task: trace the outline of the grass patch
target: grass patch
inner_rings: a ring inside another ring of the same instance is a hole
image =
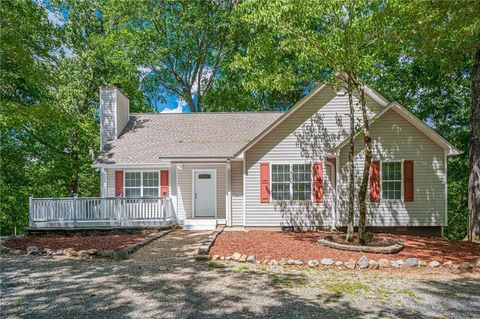
[[[386,300],[391,300],[391,298],[396,297],[400,295],[403,295],[412,298],[419,299],[423,299],[420,297],[411,290],[406,288],[398,289],[394,289],[383,287],[375,290],[373,295],[368,297],[370,299]]]
[[[353,281],[342,281],[344,282],[336,281],[327,283],[322,287],[330,293],[337,295],[344,295],[348,294],[352,295],[370,291],[370,287],[366,284],[357,279]]]
[[[223,266],[215,261],[208,261],[207,266],[210,269],[214,269],[223,268]]]
[[[233,268],[233,271],[238,273],[243,272],[250,270],[250,268],[248,266],[244,265],[239,267]]]
[[[18,306],[19,306],[24,303],[24,300],[22,299],[16,299],[14,302],[15,305]]]
[[[273,286],[280,288],[299,288],[306,287],[308,283],[308,281],[305,275],[301,274],[296,274],[289,273],[285,274],[269,274],[269,278]]]

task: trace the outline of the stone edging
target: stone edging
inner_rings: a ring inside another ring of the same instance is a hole
[[[352,259],[345,262],[341,261],[336,261],[330,258],[324,258],[317,260],[309,260],[305,264],[303,260],[293,259],[286,259],[286,258],[279,260],[272,259],[268,260],[257,260],[253,255],[249,256],[236,252],[232,255],[226,256],[215,255],[211,257],[211,261],[230,261],[243,263],[247,262],[272,266],[307,266],[311,268],[322,267],[335,267],[339,269],[369,269],[390,268],[394,269],[405,268],[430,268],[459,269],[466,270],[475,268],[480,270],[480,257],[474,262],[463,262],[459,264],[455,264],[450,261],[443,262],[443,264],[437,261],[428,262],[414,258],[408,258],[404,260],[400,259],[393,261],[383,258],[376,260],[370,259],[366,256],[361,256],[358,260]]]
[[[322,245],[331,248],[348,251],[364,252],[373,253],[391,254],[396,253],[402,250],[404,246],[403,241],[396,239],[388,239],[394,242],[394,244],[389,246],[384,247],[364,246],[359,246],[337,243],[330,240],[331,236],[325,236],[327,237],[322,237],[317,240]]]
[[[91,249],[76,251],[72,248],[60,249],[55,251],[50,249],[39,249],[35,246],[31,246],[27,248],[26,252],[18,249],[13,249],[0,245],[0,253],[5,254],[12,254],[19,255],[23,254],[32,255],[37,255],[49,257],[69,257],[67,258],[75,257],[84,258],[102,257],[119,259],[126,259],[133,253],[140,248],[150,243],[155,240],[164,236],[174,230],[171,228],[149,236],[143,240],[133,244],[128,245],[119,250],[103,250]]]
[[[13,235],[9,236],[1,236],[0,239],[0,245],[2,245],[8,241],[14,239],[22,238],[26,236],[23,235]]]
[[[196,260],[208,260],[209,258],[208,253],[211,247],[215,241],[217,236],[224,230],[225,226],[223,224],[222,226],[218,226],[208,237],[202,244],[199,248],[195,257]]]
[[[158,239],[164,236],[173,231],[173,229],[168,229],[170,230],[165,230],[157,234],[150,236],[146,237],[145,240],[132,244],[128,245],[125,247],[119,250],[114,250],[113,253],[113,257],[116,259],[126,259],[137,250],[153,241]]]

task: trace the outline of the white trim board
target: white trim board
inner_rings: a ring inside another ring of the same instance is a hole
[[[444,155],[444,167],[445,187],[445,191],[444,189],[445,195],[445,200],[444,198],[445,205],[444,203],[445,209],[445,214],[444,227],[448,226],[448,154],[447,150],[445,150]]]
[[[169,160],[164,162],[154,163],[119,163],[109,164],[93,163],[91,166],[94,168],[117,169],[132,169],[136,168],[141,169],[157,169],[171,168],[171,164]]]
[[[247,175],[246,166],[246,155],[244,152],[244,157],[242,165],[242,170],[243,186],[242,184],[243,190],[243,199],[242,197],[243,205],[243,225],[245,228],[246,224],[246,173]]]

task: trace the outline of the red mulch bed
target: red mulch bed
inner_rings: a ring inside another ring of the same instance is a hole
[[[152,233],[144,233],[146,234],[124,235],[94,236],[48,236],[42,237],[44,236],[35,237],[37,236],[18,238],[6,242],[4,245],[11,248],[25,250],[29,246],[36,246],[40,249],[47,248],[55,250],[60,249],[72,248],[77,251],[90,249],[105,250],[119,250],[130,244],[133,244],[142,241]]]
[[[436,260],[440,262],[451,261],[456,264],[466,261],[474,261],[480,257],[480,244],[461,241],[452,241],[440,238],[432,238],[402,235],[380,234],[375,234],[375,237],[383,236],[400,239],[404,242],[404,249],[397,254],[379,254],[344,251],[326,247],[317,243],[318,237],[328,235],[326,232],[306,232],[298,233],[263,231],[250,231],[246,232],[223,232],[219,235],[210,251],[209,255],[229,256],[236,252],[247,255],[254,255],[257,260],[268,260],[272,259],[279,260],[283,258],[301,260],[305,262],[312,259],[331,258],[335,260],[346,261],[350,259],[357,259],[364,254],[372,259],[386,258],[391,260],[404,259],[411,257],[428,261]]]

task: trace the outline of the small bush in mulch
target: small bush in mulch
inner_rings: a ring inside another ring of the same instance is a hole
[[[334,260],[347,261],[352,259],[357,260],[364,255],[371,259],[387,258],[393,260],[400,259],[415,258],[427,261],[438,261],[442,263],[448,261],[459,264],[463,262],[475,262],[480,256],[480,244],[461,241],[452,241],[441,238],[432,238],[402,235],[380,234],[375,234],[374,237],[384,237],[398,239],[404,242],[404,249],[397,253],[389,255],[361,252],[344,251],[323,246],[317,242],[318,238],[333,234],[328,232],[291,232],[265,231],[251,231],[244,232],[223,232],[218,236],[208,255],[230,256],[236,252],[247,255],[254,255],[257,260],[280,260],[284,258],[301,260],[305,262],[311,260],[318,260],[324,258],[330,258]]]
[[[17,238],[7,241],[4,246],[14,249],[26,250],[30,246],[35,246],[41,249],[47,248],[53,250],[71,248],[77,251],[90,249],[105,250],[119,250],[127,246],[144,240],[155,232],[147,233],[128,235],[91,236],[77,236],[73,237],[59,236],[51,236],[47,237],[41,236],[28,236],[21,238]]]

